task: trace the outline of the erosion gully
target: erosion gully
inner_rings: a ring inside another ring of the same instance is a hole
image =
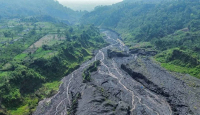
[[[134,77],[134,75],[138,75],[140,73],[134,74],[134,70],[131,70],[130,63],[137,62],[138,58],[139,58],[138,54],[129,54],[129,48],[124,45],[117,33],[109,30],[100,30],[106,35],[105,39],[110,45],[99,50],[95,52],[94,58],[82,64],[79,69],[76,70],[69,75],[63,78],[58,93],[52,97],[43,100],[39,103],[37,108],[33,115],[188,115],[192,114],[199,115],[194,113],[188,105],[184,103],[183,109],[174,102],[174,93],[167,92],[168,96],[167,97],[161,93],[155,91],[155,90],[164,88],[154,84],[153,80],[147,82],[142,78],[147,79],[149,77],[142,76],[140,80],[138,77]],[[99,60],[100,60],[101,64],[98,68],[98,71],[91,73],[91,82],[87,83],[83,83],[83,79],[82,75],[84,70],[90,66],[93,62]],[[122,57],[115,56],[112,58],[108,58],[108,49],[123,52],[130,55],[128,56]],[[80,98],[76,98],[78,93],[81,95]],[[124,69],[121,65],[125,65]],[[130,66],[126,66],[127,64]]]

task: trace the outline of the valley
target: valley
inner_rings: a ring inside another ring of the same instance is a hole
[[[105,40],[110,43],[110,45],[100,50],[96,51],[95,56],[91,60],[84,63],[76,70],[67,76],[62,79],[62,83],[57,94],[40,102],[38,106],[34,115],[66,115],[64,114],[72,115],[76,114],[80,115],[84,115],[86,114],[91,115],[95,114],[102,115],[136,115],[180,115],[185,114],[198,115],[200,112],[197,108],[200,107],[199,102],[199,96],[195,94],[200,93],[199,88],[191,87],[189,86],[183,81],[158,65],[151,61],[151,57],[147,56],[143,57],[138,54],[129,54],[129,48],[123,45],[123,43],[118,41],[119,36],[111,31],[106,30],[102,30],[105,35],[106,35]],[[83,73],[91,64],[99,59],[100,63],[97,70],[91,73],[91,80],[83,83]],[[118,51],[123,52],[129,55],[116,55],[112,52],[112,58],[108,58],[108,50]],[[200,80],[194,79],[199,85]],[[193,78],[192,75],[188,77]]]
[[[75,11],[55,0],[2,0],[0,3],[0,86],[0,115],[200,115],[200,28],[200,4],[199,0],[126,0],[110,5],[101,5],[96,7],[91,11]],[[89,8],[89,3],[82,0]]]

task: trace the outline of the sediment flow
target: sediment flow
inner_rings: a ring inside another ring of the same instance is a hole
[[[101,31],[106,35],[105,39],[110,45],[96,52],[94,58],[83,64],[79,68],[69,75],[63,78],[58,93],[52,97],[44,100],[40,102],[34,114],[35,115],[200,115],[199,105],[200,93],[200,87],[195,88],[188,85],[182,80],[174,76],[149,59],[149,56],[140,55],[136,52],[132,54],[129,50],[119,38],[118,34],[111,31],[105,30]],[[97,71],[90,72],[85,72],[91,65],[93,63],[99,60],[101,64],[97,66]],[[83,82],[83,73],[90,73],[90,78],[89,82]],[[199,79],[192,78],[196,82],[200,83]],[[189,75],[188,78],[191,78]]]

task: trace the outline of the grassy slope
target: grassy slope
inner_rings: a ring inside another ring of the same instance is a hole
[[[198,41],[199,41],[199,37],[195,37],[196,34],[200,32],[194,31],[196,32],[187,31],[189,32],[183,32],[177,31],[175,34],[167,36],[161,40],[156,43],[155,46],[161,50],[163,50],[154,58],[158,61],[162,63],[160,64],[167,69],[171,71],[173,71],[183,73],[187,73],[198,78],[200,78],[200,73],[199,64],[200,56],[199,47],[200,45]]]
[[[155,59],[159,62],[161,62],[161,66],[162,66],[167,69],[171,71],[179,72],[182,73],[186,74],[187,73],[198,78],[200,78],[200,73],[199,68],[200,70],[199,61],[200,60],[198,60],[193,56],[186,51],[185,51],[178,49],[172,49],[165,51],[155,56]]]
[[[83,26],[69,27],[69,26],[57,23],[37,22],[20,22],[27,26],[22,27],[25,31],[28,28],[32,29],[35,28],[36,33],[29,35],[29,33],[26,33],[30,36],[24,35],[24,39],[21,39],[13,44],[9,44],[3,47],[2,52],[11,49],[9,53],[5,53],[1,56],[6,58],[0,58],[1,65],[0,78],[0,93],[1,97],[0,100],[1,104],[0,109],[0,113],[15,115],[29,114],[34,111],[37,104],[40,100],[51,96],[56,93],[60,84],[60,79],[71,72],[76,68],[83,62],[91,58],[92,56],[91,52],[95,49],[105,46],[106,44],[103,39],[99,33],[98,29],[93,26]],[[38,35],[42,35],[40,38],[49,32],[48,38],[48,42],[43,43],[43,45],[39,45],[35,44],[35,48],[33,45],[34,42],[38,43],[38,39],[33,39]],[[21,47],[23,43],[23,47],[16,53],[13,52],[14,47]],[[13,56],[8,59],[7,58],[10,54],[11,52]],[[14,36],[18,37],[18,33],[14,33]],[[14,31],[12,27],[8,31]],[[12,22],[15,27],[16,22]],[[39,28],[42,27],[42,29]]]

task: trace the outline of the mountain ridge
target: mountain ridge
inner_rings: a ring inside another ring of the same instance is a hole
[[[177,1],[173,0],[167,0],[163,2],[155,2],[151,0],[150,1],[138,2],[134,2],[126,1],[109,6],[103,6],[97,8],[93,11],[84,15],[81,20],[82,23],[92,23],[100,27],[109,28],[115,30],[122,35],[123,40],[128,47],[136,48],[135,43],[143,47],[140,48],[148,47],[152,48],[146,48],[150,50],[152,49],[156,50],[161,54],[155,55],[156,60],[162,63],[164,68],[173,68],[178,66],[185,71],[181,71],[181,69],[175,69],[175,71],[183,73],[188,73],[200,79],[200,71],[198,71],[199,66],[191,68],[186,67],[190,62],[186,61],[182,61],[177,57],[170,61],[166,58],[171,57],[173,50],[179,49],[181,53],[183,49],[187,55],[191,55],[191,59],[196,59],[190,61],[200,60],[200,53],[198,49],[200,45],[198,41],[199,39],[199,27],[200,13],[198,9],[200,6],[200,2],[197,0],[190,1],[188,0],[181,0]],[[142,46],[143,42],[145,45],[147,41],[149,46]],[[167,53],[167,55],[163,55],[163,52]],[[186,70],[190,68],[192,70]]]
[[[55,18],[62,20],[67,20],[72,23],[74,23],[78,21],[79,19],[85,12],[73,11],[73,10],[62,5],[57,1],[51,0],[41,0],[43,1],[37,0],[14,0],[16,1],[9,0],[3,1],[5,0],[1,0],[0,3],[0,12],[2,12],[0,15],[0,16],[5,18],[6,17],[10,18],[19,17],[36,16],[44,15],[48,15]]]

